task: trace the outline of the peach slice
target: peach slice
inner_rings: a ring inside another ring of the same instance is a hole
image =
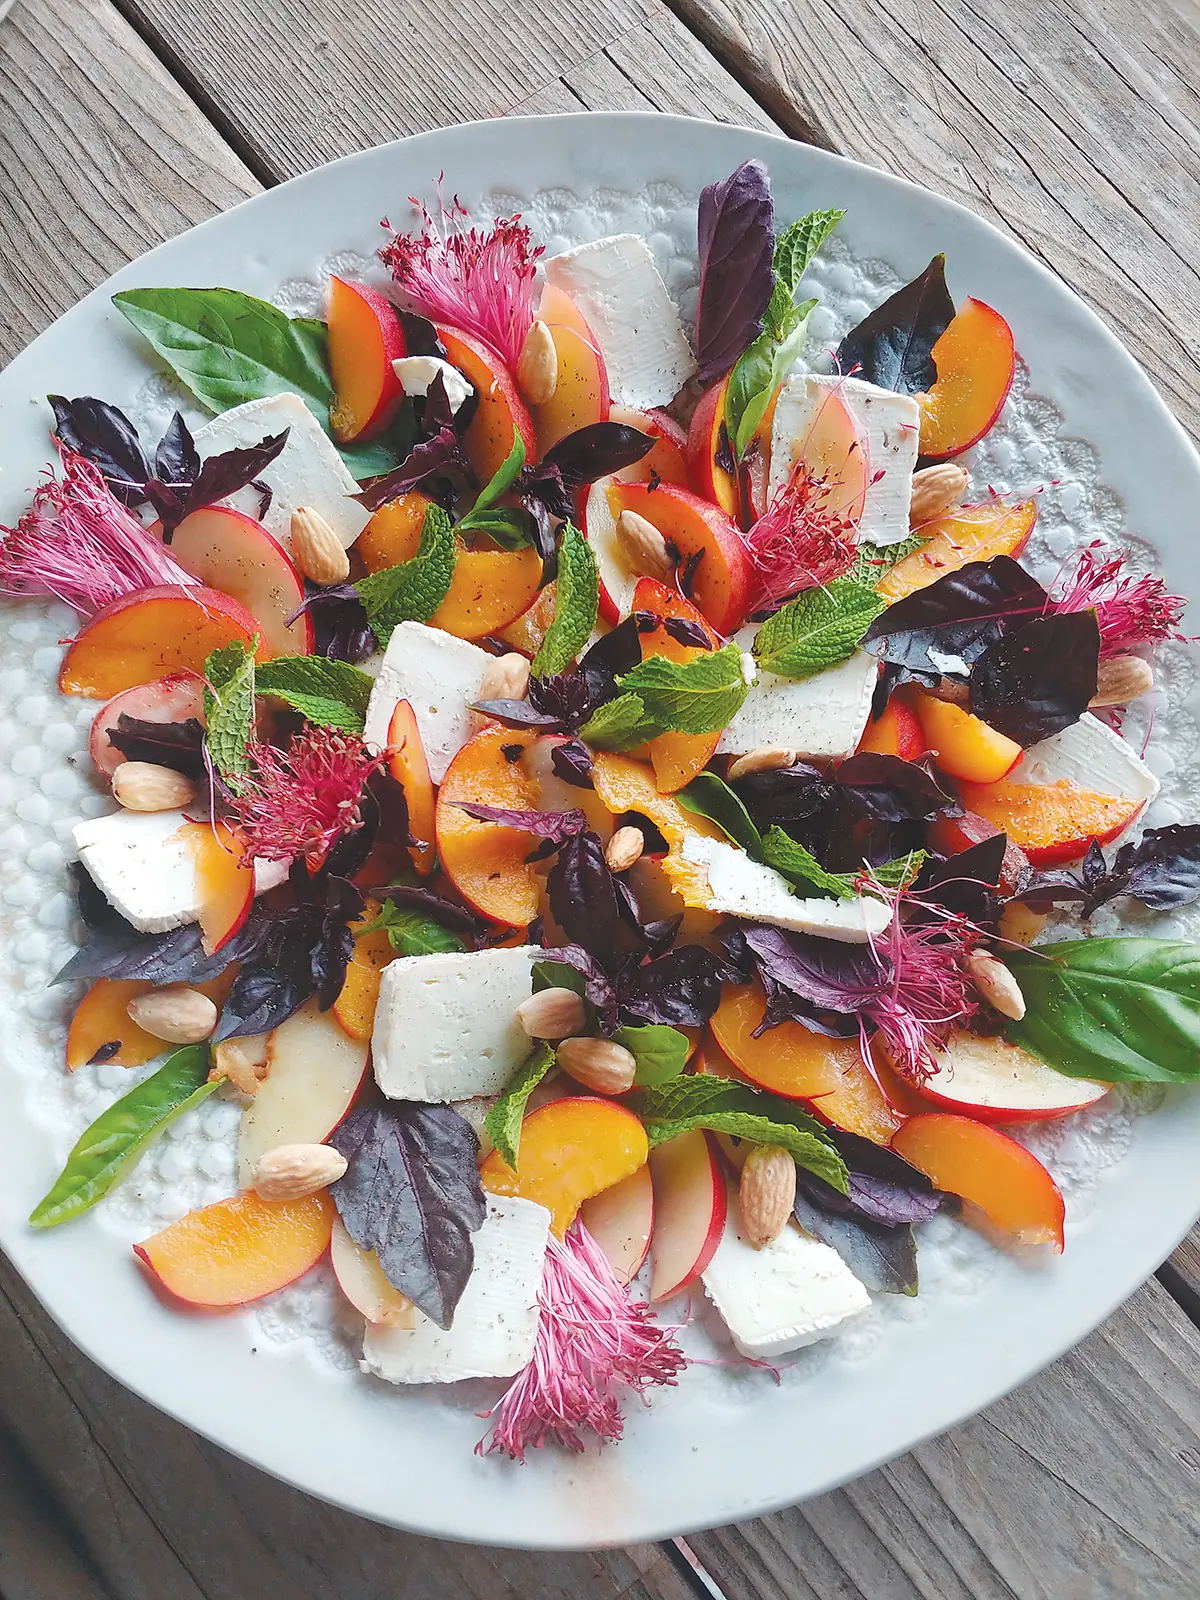
[[[553,396],[535,409],[538,451],[543,455],[564,437],[582,427],[607,419],[610,414],[611,397],[604,359],[586,321],[568,295],[555,285],[547,284],[543,290],[537,318],[547,325],[556,349],[558,364],[557,384]]]
[[[665,733],[649,741],[647,746],[659,790],[664,794],[673,794],[690,782],[712,758],[721,737],[720,729],[712,733],[697,735]],[[720,648],[721,640],[694,605],[654,578],[642,577],[637,583],[633,597],[633,609],[650,612],[663,618],[678,618],[694,623],[703,629],[713,649]],[[642,660],[658,655],[682,665],[706,652],[699,647],[679,643],[661,626],[640,636]]]
[[[1003,831],[992,823],[969,811],[957,817],[939,817],[929,824],[928,843],[930,848],[946,857],[956,855]],[[1030,858],[1012,839],[1008,837],[998,885],[1005,894],[1014,894],[1022,874],[1030,866]]]
[[[59,676],[59,691],[103,700],[171,673],[189,671],[201,675],[210,652],[236,642],[248,647],[256,636],[261,637],[256,658],[263,662],[273,655],[255,618],[238,601],[214,589],[198,586],[160,586],[134,592],[110,603],[85,622],[67,652]]]
[[[379,912],[379,903],[369,901],[359,924],[350,924],[354,937],[354,946],[342,988],[333,1006],[333,1015],[345,1033],[353,1040],[367,1042],[371,1039],[380,988],[382,971],[397,956],[386,930],[380,929],[367,933],[359,932],[362,923],[373,921]]]
[[[75,1010],[69,1027],[66,1044],[66,1065],[72,1071],[91,1062],[102,1048],[117,1045],[117,1050],[104,1055],[104,1063],[131,1068],[141,1066],[171,1048],[161,1039],[140,1028],[128,1015],[127,1007],[131,1000],[151,991],[155,986],[148,981],[100,979],[93,983]],[[216,978],[194,987],[212,999],[219,1011],[232,984],[235,971],[232,967]]]
[[[691,487],[685,458],[686,434],[667,413],[660,411],[643,412],[621,407],[611,407],[607,420],[634,428],[655,438],[656,444],[641,460],[615,473],[614,477],[623,482],[648,482],[654,474],[661,481]]]
[[[750,597],[752,570],[738,527],[723,510],[678,485],[665,483],[652,490],[648,485],[613,483],[608,495],[614,520],[626,509],[647,519],[680,554],[681,569],[696,561],[690,598],[715,630],[724,635],[733,634],[744,620]]]
[[[488,919],[506,926],[523,929],[538,913],[538,881],[533,865],[525,859],[536,845],[530,833],[473,818],[454,803],[461,800],[513,809],[538,809],[538,790],[519,760],[509,760],[504,749],[527,748],[537,735],[493,726],[473,736],[452,759],[439,790],[435,816],[437,851],[447,876],[470,905]]]
[[[237,1306],[270,1294],[296,1280],[312,1267],[328,1249],[335,1210],[332,1198],[325,1191],[294,1201],[268,1202],[251,1190],[192,1212],[132,1248],[166,1290],[188,1304],[217,1308]]]
[[[855,753],[877,753],[893,755],[909,761],[916,761],[925,751],[927,746],[919,719],[907,702],[894,694],[879,718],[869,721]]]
[[[761,1087],[791,1098],[807,1098],[836,1090],[858,1056],[857,1042],[832,1039],[793,1021],[785,1022],[754,1039],[753,1034],[766,1012],[766,994],[756,982],[742,986],[726,987],[710,1024],[715,1041],[744,1076]]]
[[[1027,545],[1036,521],[1037,503],[1031,499],[1012,505],[998,498],[980,505],[957,508],[923,524],[918,531],[925,541],[922,547],[896,563],[875,585],[877,592],[892,603],[973,561],[986,561],[999,554],[1018,557]]]
[[[436,868],[435,831],[435,793],[415,714],[409,701],[400,700],[394,709],[389,727],[388,744],[390,752],[388,772],[401,786],[406,801],[409,831],[412,838],[421,842],[408,847],[416,870],[423,876],[429,876]]]
[[[511,648],[531,658],[537,653],[554,618],[557,593],[557,581],[552,581],[538,592],[531,605],[512,622],[496,630],[496,636]],[[601,614],[604,615],[604,594],[602,585],[601,596]]]
[[[597,751],[593,760],[592,777],[595,790],[614,818],[632,810],[651,820],[666,839],[672,855],[678,852],[686,838],[690,836],[725,839],[723,831],[707,818],[686,809],[673,796],[661,794],[651,767],[629,756]],[[685,863],[677,863],[686,882]],[[681,887],[672,874],[675,890]]]
[[[260,523],[231,508],[211,505],[190,513],[175,529],[170,548],[174,559],[201,582],[238,600],[254,617],[263,638],[273,654],[310,654],[314,648],[314,629],[307,611],[289,624],[287,620],[305,601],[304,580],[284,547]]]
[[[1003,779],[990,784],[962,783],[959,790],[963,805],[1019,846],[1035,866],[1057,865],[1084,855],[1093,837],[1104,845],[1119,836],[1136,818],[1145,802],[1140,798],[1110,795],[1084,789],[1067,778],[1048,784],[1024,784]]]
[[[89,752],[96,767],[109,778],[126,758],[108,738],[109,731],[117,728],[121,715],[156,723],[182,722],[192,718],[204,722],[204,679],[193,672],[180,672],[122,691],[106,703],[95,716],[89,735]]]
[[[465,434],[465,445],[468,457],[481,485],[489,482],[509,455],[513,447],[514,432],[520,435],[529,461],[536,460],[537,442],[533,421],[511,373],[482,342],[456,329],[440,326],[437,331],[451,364],[460,370],[478,393],[478,406]]]
[[[686,457],[691,488],[700,496],[716,505],[735,521],[739,514],[739,497],[736,479],[733,473],[718,463],[717,457],[721,447],[721,432],[724,421],[728,378],[709,387],[702,396],[693,413],[687,436]]]
[[[851,412],[835,386],[820,391],[816,412],[799,446],[792,468],[814,483],[823,485],[822,506],[856,525],[861,519],[871,478],[871,468],[866,441],[860,434]]]
[[[252,865],[243,863],[241,842],[235,830],[225,821],[185,822],[181,830],[183,841],[194,863],[201,907],[199,919],[205,951],[211,954],[223,947],[241,927],[249,914],[255,893],[255,872]]]
[[[649,1151],[642,1122],[628,1109],[612,1100],[583,1096],[555,1100],[527,1116],[522,1125],[518,1171],[514,1172],[496,1150],[481,1165],[483,1187],[494,1194],[519,1196],[545,1206],[552,1214],[554,1231],[562,1238],[584,1201],[607,1190],[645,1165]]]
[[[928,694],[918,693],[915,698],[915,709],[926,744],[934,753],[938,767],[950,776],[971,783],[991,785],[1013,769],[1023,753],[1021,746],[961,707]]]
[[[835,1089],[812,1100],[810,1108],[819,1119],[841,1130],[859,1135],[881,1145],[887,1145],[903,1122],[906,1112],[903,1104],[893,1103],[877,1082],[855,1044],[845,1064],[841,1080]],[[926,1107],[919,1102],[914,1109],[922,1112]]]
[[[330,409],[330,426],[336,439],[343,443],[366,439],[381,431],[392,419],[404,394],[391,363],[407,353],[403,329],[394,305],[379,290],[331,275],[327,301],[328,348],[335,400]]]
[[[937,1052],[937,1072],[918,1088],[918,1093],[933,1104],[988,1123],[1033,1122],[1059,1117],[1091,1105],[1110,1091],[1110,1084],[1069,1077],[1051,1068],[1024,1049],[1001,1038],[977,1037],[968,1033],[953,1034],[943,1051]]]
[[[411,558],[418,548],[426,512],[434,502],[417,490],[410,490],[385,503],[370,519],[359,536],[354,549],[369,573],[373,573],[391,567]]]
[[[1024,1245],[1050,1244],[1057,1254],[1064,1248],[1064,1199],[1049,1172],[1028,1150],[997,1129],[963,1116],[933,1112],[910,1118],[894,1135],[891,1148],[927,1175],[938,1189],[957,1195],[979,1209],[992,1226]]]
[[[715,1143],[703,1130],[690,1130],[657,1147],[650,1155],[650,1169],[654,1185],[655,1223],[651,1244],[652,1264],[650,1299],[654,1303],[672,1297],[696,1281],[712,1260],[724,1231],[727,1207],[727,1192]]]
[[[628,1177],[584,1202],[581,1209],[581,1220],[598,1244],[621,1282],[628,1285],[636,1275],[648,1256],[654,1223],[654,1194],[649,1166],[642,1166]]]
[[[1015,372],[1015,351],[1012,330],[1001,315],[979,300],[968,297],[933,347],[932,354],[938,381],[920,398],[922,410],[920,446],[922,455],[941,460],[960,454],[981,439],[996,422],[1007,398]]]
[[[337,1216],[333,1220],[330,1246],[331,1262],[339,1287],[350,1302],[371,1323],[396,1328],[411,1328],[415,1326],[414,1310],[411,1302],[392,1285],[384,1273],[375,1251],[363,1251],[353,1240]]]

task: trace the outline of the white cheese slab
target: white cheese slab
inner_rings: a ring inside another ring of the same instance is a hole
[[[452,1382],[472,1378],[513,1376],[526,1365],[534,1353],[539,1313],[538,1303],[551,1216],[546,1208],[521,1198],[488,1196],[486,1220],[473,1236],[475,1263],[448,1330],[443,1330],[416,1308],[411,1329],[367,1323],[361,1370],[394,1383]]]
[[[442,358],[430,356],[407,356],[392,361],[392,368],[406,395],[424,397],[440,372],[443,379],[446,395],[452,412],[456,414],[473,392],[473,386],[457,368]]]
[[[641,410],[669,404],[698,366],[664,282],[644,240],[635,234],[618,234],[572,248],[544,262],[547,279],[571,298],[593,334],[605,362],[612,400],[619,405]]]
[[[805,439],[829,390],[836,388],[866,445],[869,479],[859,531],[859,539],[883,546],[908,538],[912,480],[919,452],[920,408],[913,396],[897,394],[858,379],[795,373],[784,383],[774,412],[768,492],[772,497],[786,485]]]
[[[1147,804],[1156,796],[1161,786],[1157,777],[1124,738],[1088,712],[1076,723],[1057,734],[1028,748],[1004,781],[1011,784],[1046,785],[1065,779],[1101,795],[1127,798]]]
[[[531,995],[533,963],[546,955],[540,945],[409,957],[389,964],[383,971],[372,1042],[375,1075],[381,1091],[390,1098],[445,1104],[500,1093],[529,1053],[532,1044],[515,1016],[517,1006]]]
[[[412,705],[433,782],[441,784],[450,761],[475,730],[469,705],[478,698],[484,671],[492,658],[477,645],[410,620],[395,628],[382,661],[370,699],[364,729],[364,741],[380,749],[386,747],[391,718],[398,701],[405,699]]]
[[[318,511],[328,522],[345,548],[353,544],[369,519],[369,513],[351,497],[359,486],[344,464],[336,448],[304,401],[296,394],[286,393],[244,403],[221,414],[195,432],[195,444],[203,458],[231,449],[249,447],[286,428],[291,431],[281,454],[259,475],[273,491],[271,504],[260,521],[290,551],[290,515],[300,505]],[[249,485],[221,502],[257,519],[260,500],[258,492]]]
[[[737,1350],[751,1359],[769,1360],[825,1338],[871,1305],[867,1291],[832,1248],[802,1233],[790,1221],[778,1239],[758,1250],[744,1239],[737,1193],[731,1186],[727,1220],[722,1239],[702,1279],[707,1294],[727,1324]]]
[[[688,834],[680,849],[683,860],[703,867],[707,875],[709,893],[705,908],[715,913],[743,918],[842,942],[863,943],[883,932],[891,919],[887,904],[869,895],[853,899],[803,898],[793,893],[785,877],[726,841]]]
[[[799,681],[762,671],[739,710],[723,732],[716,751],[737,756],[765,746],[776,746],[795,751],[800,758],[841,761],[855,750],[866,727],[878,675],[878,660],[859,649],[846,662]],[[748,650],[758,629],[752,624],[735,635],[740,648]]]

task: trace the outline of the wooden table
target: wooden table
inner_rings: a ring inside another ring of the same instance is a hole
[[[663,109],[775,129],[923,181],[1006,227],[1088,298],[1140,357],[1186,426],[1200,435],[1200,288],[1195,241],[1200,218],[1200,23],[1187,0],[955,0],[743,0],[736,10],[717,0],[119,0],[18,0],[0,24],[0,355],[7,359],[82,294],[139,252],[245,197],[339,154],[436,125],[490,115],[586,109]],[[93,1368],[47,1320],[14,1272],[0,1261],[0,1600],[451,1600],[675,1600],[724,1594],[730,1600],[993,1600],[1188,1600],[1200,1595],[1200,1232],[1080,1348],[980,1417],[842,1490],[794,1510],[657,1547],[574,1555],[530,1555],[439,1543],[382,1529],[284,1487],[158,1414]]]

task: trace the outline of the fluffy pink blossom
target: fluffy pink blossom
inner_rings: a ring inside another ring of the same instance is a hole
[[[1056,582],[1062,593],[1052,596],[1049,607],[1055,613],[1076,612],[1095,607],[1101,634],[1101,657],[1106,657],[1138,650],[1170,638],[1183,638],[1177,629],[1188,601],[1168,591],[1163,579],[1151,576],[1137,578],[1122,574],[1126,558],[1122,552],[1108,550],[1099,540],[1080,551],[1073,572],[1061,571]]]
[[[802,462],[796,466],[787,484],[778,492],[762,516],[741,536],[754,572],[750,612],[777,607],[799,590],[824,585],[848,572],[856,560],[857,526],[836,506],[835,485],[806,472]]]
[[[362,796],[369,777],[388,759],[385,754],[373,755],[357,735],[313,726],[293,738],[285,750],[254,741],[246,748],[252,770],[240,779],[232,802],[246,845],[246,856],[280,861],[303,856],[314,871],[340,836],[360,825]]]

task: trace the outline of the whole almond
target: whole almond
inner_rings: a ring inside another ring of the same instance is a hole
[[[756,1249],[760,1249],[780,1236],[792,1212],[796,1194],[796,1163],[792,1156],[779,1145],[755,1145],[747,1155],[741,1169],[739,1193],[744,1238]]]
[[[552,398],[557,388],[558,374],[558,358],[556,345],[547,324],[537,319],[532,324],[524,340],[518,361],[516,376],[519,388],[527,401],[533,405],[540,405]]]
[[[663,535],[649,520],[637,513],[626,510],[621,513],[617,523],[618,540],[626,561],[633,571],[662,579],[670,576],[675,566]]]
[[[1003,907],[998,925],[999,933],[1002,939],[1029,946],[1048,921],[1048,915],[1034,910],[1017,901],[1012,901]]]
[[[517,1007],[516,1015],[523,1029],[531,1038],[560,1039],[577,1032],[586,1022],[586,1010],[584,999],[572,990],[564,987],[550,987],[533,994]]]
[[[331,1146],[320,1144],[289,1144],[275,1147],[262,1155],[253,1168],[251,1186],[263,1200],[279,1202],[299,1199],[324,1189],[341,1177],[347,1169],[347,1159]]]
[[[616,1095],[626,1092],[632,1085],[636,1069],[636,1059],[630,1051],[609,1040],[586,1037],[565,1038],[556,1049],[557,1064],[581,1085],[603,1095]]]
[[[910,507],[910,528],[916,528],[960,503],[967,490],[969,479],[965,469],[953,463],[940,463],[919,470],[913,474]]]
[[[1090,707],[1099,708],[1127,705],[1133,700],[1150,692],[1153,687],[1153,673],[1149,664],[1140,657],[1124,653],[1099,662],[1097,673],[1097,690],[1090,702]]]
[[[1018,982],[1003,962],[993,955],[983,950],[975,950],[966,957],[964,966],[980,996],[1004,1017],[1019,1021],[1025,1014],[1026,1006]]]
[[[626,870],[637,862],[644,852],[645,840],[641,829],[631,824],[615,830],[605,849],[605,861],[611,872],[618,873]]]
[[[757,772],[783,769],[793,765],[797,758],[795,751],[783,747],[763,746],[755,749],[739,757],[731,763],[727,775],[729,781],[736,781],[741,778]]]
[[[238,1090],[249,1097],[255,1094],[260,1082],[267,1076],[269,1034],[258,1034],[223,1041],[214,1047],[210,1079],[226,1078]]]
[[[214,1002],[199,991],[179,983],[156,988],[129,1001],[126,1010],[132,1021],[146,1032],[165,1041],[182,1044],[198,1042],[210,1036],[216,1025],[218,1013]]]
[[[523,700],[527,694],[531,671],[529,659],[518,652],[513,651],[500,656],[491,658],[483,671],[478,698],[483,701],[502,700]]]
[[[314,509],[302,506],[295,508],[291,515],[290,528],[293,557],[302,574],[318,585],[327,586],[343,582],[348,578],[350,570],[348,555],[328,521]]]
[[[189,778],[169,768],[146,762],[126,761],[118,765],[112,776],[112,789],[114,797],[123,808],[139,812],[158,812],[179,809],[194,802],[197,792],[196,786]]]

